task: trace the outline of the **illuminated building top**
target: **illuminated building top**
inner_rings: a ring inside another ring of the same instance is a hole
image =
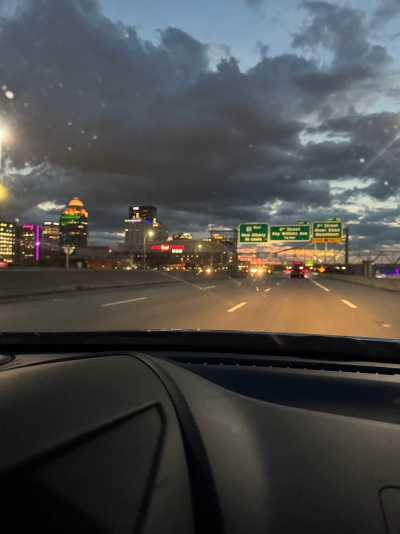
[[[74,197],[70,202],[67,208],[64,210],[63,215],[79,216],[83,216],[88,218],[88,212],[85,210],[83,202],[77,197]]]

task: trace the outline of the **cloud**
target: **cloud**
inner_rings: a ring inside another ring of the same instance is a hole
[[[258,9],[262,5],[264,0],[245,0],[246,4],[252,8],[254,9]]]
[[[382,25],[386,23],[391,20],[392,20],[400,15],[400,4],[399,0],[380,0],[380,4],[375,12],[373,20],[373,25]]]
[[[65,206],[64,204],[57,204],[56,202],[52,201],[45,201],[40,203],[39,203],[37,207],[42,210],[47,212],[51,212],[58,211],[62,210]]]
[[[213,210],[216,224],[235,227],[241,220],[275,217],[276,222],[333,213],[339,197],[328,182],[347,180],[361,175],[371,180],[365,191],[371,199],[387,199],[399,190],[397,143],[378,154],[395,135],[396,113],[368,114],[365,110],[393,89],[394,64],[384,47],[373,44],[364,13],[353,8],[321,2],[305,2],[306,23],[293,38],[292,52],[274,56],[267,52],[267,45],[260,45],[260,62],[244,73],[240,68],[240,61],[224,51],[215,69],[209,65],[210,46],[197,40],[179,28],[159,29],[157,42],[143,40],[135,28],[106,19],[97,0],[44,0],[21,3],[13,16],[0,18],[0,83],[15,94],[13,99],[0,98],[0,116],[10,133],[10,142],[2,144],[8,171],[3,179],[11,193],[1,216],[18,217],[25,222],[41,222],[43,210],[53,215],[74,196],[80,196],[89,212],[91,228],[99,240],[120,232],[130,204],[153,203],[159,207],[159,218],[173,230],[206,231]],[[368,163],[379,155],[364,176],[360,159]],[[340,195],[352,194],[351,188],[345,188]],[[325,60],[318,53],[323,49]]]

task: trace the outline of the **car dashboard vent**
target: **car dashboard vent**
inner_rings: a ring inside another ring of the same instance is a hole
[[[216,358],[199,357],[193,358],[180,356],[168,357],[168,358],[186,366],[205,366],[234,368],[240,367],[249,369],[254,368],[306,371],[352,373],[376,375],[390,375],[388,376],[400,375],[400,366],[395,366],[387,364],[371,364],[363,362],[357,363],[317,361],[306,360],[282,359],[257,359],[250,357],[245,359],[236,357],[226,358]]]

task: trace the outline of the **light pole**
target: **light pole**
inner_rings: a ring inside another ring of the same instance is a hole
[[[197,257],[197,252],[196,254],[197,249],[201,249],[202,247],[202,245],[200,244],[195,247],[196,262],[195,260],[196,267],[198,266]]]
[[[147,236],[153,236],[154,232],[153,231],[149,231],[147,234],[145,233],[144,232],[143,250],[143,268],[146,269],[146,250]]]
[[[206,203],[199,203],[201,204],[209,209],[211,213],[212,218],[211,219],[210,229],[211,243],[211,249],[210,266],[212,270],[213,268],[213,243],[214,225],[215,215],[214,211],[211,207],[211,206]]]

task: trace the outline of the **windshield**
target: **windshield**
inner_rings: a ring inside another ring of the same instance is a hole
[[[165,329],[228,330],[303,333],[399,339],[400,335],[400,47],[400,3],[396,0],[353,0],[342,3],[322,1],[272,0],[170,0],[2,0],[0,9],[0,330],[4,331],[55,331]]]

